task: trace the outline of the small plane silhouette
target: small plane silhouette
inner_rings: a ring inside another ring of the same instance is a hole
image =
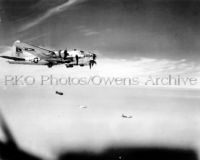
[[[65,93],[57,91],[55,93],[59,95],[63,95]]]
[[[132,118],[132,116],[130,115],[126,115],[122,114],[122,118]]]
[[[79,108],[84,109],[86,109],[88,107],[84,105],[80,105]]]

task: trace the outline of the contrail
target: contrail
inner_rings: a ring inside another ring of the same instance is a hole
[[[24,31],[36,25],[37,25],[46,19],[52,16],[53,15],[57,14],[63,11],[68,9],[71,6],[78,3],[85,1],[86,0],[69,0],[69,1],[63,4],[53,8],[47,11],[44,15],[39,18],[36,19],[20,28],[19,31],[20,32]]]

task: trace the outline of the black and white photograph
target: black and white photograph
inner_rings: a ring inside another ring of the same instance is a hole
[[[0,0],[0,160],[132,160],[200,160],[200,0]]]

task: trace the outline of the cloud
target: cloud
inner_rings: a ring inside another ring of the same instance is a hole
[[[7,64],[2,58],[0,61],[1,62],[0,66],[2,75],[12,75],[16,73],[16,66],[19,74],[24,75],[29,75],[31,72],[31,75],[37,77],[35,78],[40,78],[41,75],[52,75],[56,77],[64,77],[68,76],[75,77],[87,77],[98,76],[107,78],[110,77],[131,77],[129,78],[135,77],[139,77],[141,81],[146,80],[150,75],[153,76],[164,77],[169,75],[173,75],[177,76],[179,75],[182,77],[192,77],[200,79],[200,65],[194,62],[183,59],[177,60],[165,59],[161,59],[141,57],[128,60],[126,59],[119,59],[103,58],[97,57],[97,64],[90,71],[89,67],[75,67],[71,69],[67,69],[67,75],[63,75],[63,73],[66,69],[64,65],[59,65],[49,69],[45,66],[35,66],[13,65]],[[6,55],[10,55],[12,48],[8,47],[3,49],[6,50],[2,54]],[[192,87],[192,86],[182,86],[185,87]],[[197,85],[193,86],[194,87],[197,87]]]
[[[101,86],[122,86],[131,87],[126,80],[126,85],[115,85],[118,83],[109,83],[108,81],[112,81],[116,78],[123,79],[128,79],[137,78],[139,82],[138,86],[149,87],[167,87],[172,88],[170,87],[189,88],[194,88],[198,87],[198,84],[194,85],[189,82],[191,78],[197,79],[197,84],[200,80],[199,72],[200,68],[200,65],[193,62],[188,61],[184,59],[177,60],[163,59],[159,59],[140,57],[142,58],[136,58],[131,60],[123,59],[113,59],[107,58],[101,59],[97,59],[97,65],[92,68],[92,70],[89,70],[88,67],[82,68],[75,68],[68,73],[72,76],[79,77],[88,77],[88,79],[95,76],[97,81],[101,79],[102,81]],[[153,86],[153,83],[148,83],[148,86],[144,83],[150,78],[148,77],[153,77],[153,79],[159,78],[159,85]],[[166,85],[160,81],[165,78],[164,82],[166,82],[166,78],[171,77],[173,84]],[[180,77],[181,81],[180,85],[178,84],[174,84],[174,79],[178,79]],[[59,71],[55,75],[59,76]]]
[[[131,60],[121,59],[103,59],[98,63],[99,67],[99,72],[101,72],[108,75],[128,75],[133,74],[137,75],[158,74],[178,74],[195,73],[199,67],[200,66],[196,65],[192,62],[187,61],[183,59],[179,60],[158,59],[148,58],[142,57],[140,58],[136,58]]]
[[[86,0],[68,0],[67,2],[61,5],[55,7],[49,10],[43,15],[29,23],[23,26],[19,29],[20,32],[30,29],[30,28],[39,24],[48,18],[54,15],[64,11],[65,10],[66,10],[73,5],[74,5],[81,2],[85,1]]]

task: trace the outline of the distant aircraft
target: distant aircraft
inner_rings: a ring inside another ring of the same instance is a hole
[[[79,108],[84,109],[86,109],[88,107],[84,105],[80,105]]]
[[[13,56],[0,56],[0,57],[8,59],[12,60],[11,61],[7,61],[11,64],[19,64],[38,65],[45,65],[49,67],[50,68],[55,65],[65,64],[66,68],[77,66],[90,66],[90,70],[96,62],[96,54],[75,49],[70,51],[65,50],[61,50],[55,51],[36,46],[30,45],[19,41],[19,40],[14,42],[13,47]]]
[[[56,94],[61,95],[63,95],[63,92],[56,91]]]
[[[122,118],[132,118],[132,116],[130,115],[126,115],[122,114]]]

